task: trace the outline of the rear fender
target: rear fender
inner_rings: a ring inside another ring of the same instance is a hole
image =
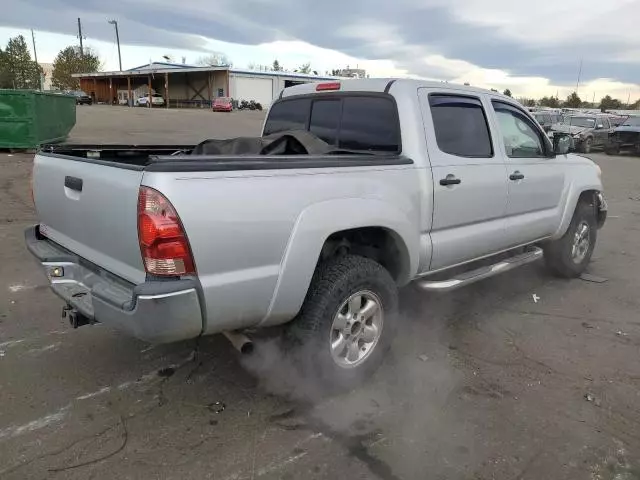
[[[280,272],[272,300],[267,314],[261,322],[263,326],[283,323],[294,317],[300,309],[306,295],[325,241],[334,233],[345,230],[367,227],[381,227],[387,229],[400,241],[404,244],[404,249],[408,257],[409,268],[397,282],[401,284],[407,283],[415,274],[418,267],[419,233],[417,229],[418,221],[411,221],[406,213],[383,201],[368,199],[337,199],[311,205],[301,213],[295,224],[280,265]]]

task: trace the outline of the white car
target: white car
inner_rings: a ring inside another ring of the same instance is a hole
[[[165,102],[164,98],[159,94],[152,94],[151,97],[152,106],[164,106]],[[146,96],[139,97],[136,101],[136,106],[148,106],[149,96],[145,95]]]

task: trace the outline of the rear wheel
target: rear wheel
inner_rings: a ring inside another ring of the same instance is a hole
[[[580,201],[567,231],[560,239],[547,243],[544,247],[544,254],[547,267],[555,274],[560,277],[569,278],[577,277],[584,272],[589,263],[595,247],[597,236],[597,223],[594,206],[585,201]]]
[[[398,300],[397,288],[389,273],[379,264],[370,259],[352,255],[345,255],[331,260],[318,267],[300,313],[287,330],[287,339],[294,352],[296,362],[306,376],[313,376],[321,381],[328,387],[341,388],[353,388],[372,375],[382,362],[393,338]]]

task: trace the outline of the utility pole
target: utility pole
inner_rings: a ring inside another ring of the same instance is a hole
[[[583,60],[581,57],[580,62],[578,75],[577,79],[576,88],[575,90],[577,95],[581,74],[583,62]]]
[[[33,29],[31,29],[32,39],[34,54],[34,58],[35,62],[38,67],[38,72],[39,70],[39,65],[37,57],[37,52],[36,48],[35,37]],[[39,74],[39,88],[41,92],[43,89],[43,81],[42,74]]]
[[[78,36],[80,44],[80,49],[81,57],[84,57],[83,46],[83,37],[82,32],[81,19],[79,18],[77,19],[78,23]]]
[[[117,20],[108,20],[108,24],[113,24],[115,28],[116,37],[118,52],[119,64],[119,68],[121,72],[122,70],[121,54],[120,47],[118,25]]]

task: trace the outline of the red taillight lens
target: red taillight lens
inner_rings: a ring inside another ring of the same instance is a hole
[[[195,274],[195,267],[187,239],[176,211],[168,200],[161,194],[155,190],[148,187],[141,187],[139,191],[138,208],[138,234],[140,247],[146,271],[150,274],[164,276]]]
[[[316,89],[316,91],[323,91],[340,90],[341,86],[340,82],[330,82],[328,83],[321,83],[317,84]]]

